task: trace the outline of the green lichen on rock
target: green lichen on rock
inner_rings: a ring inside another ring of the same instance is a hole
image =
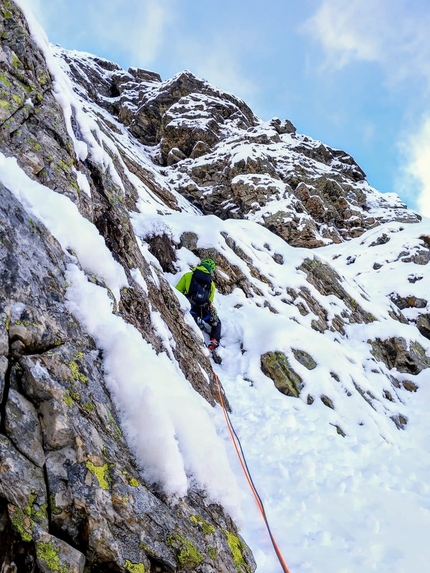
[[[61,564],[60,558],[57,550],[52,543],[48,542],[37,542],[36,545],[36,555],[38,560],[43,561],[46,566],[50,571],[62,573],[66,573],[70,570],[70,566],[67,564]]]
[[[118,441],[122,438],[122,432],[115,419],[111,412],[108,409],[107,414],[107,416],[112,427],[112,433],[115,440]]]
[[[38,79],[41,86],[45,85],[48,81],[48,78],[46,73],[41,73]]]
[[[239,573],[251,573],[250,569],[244,558],[243,553],[245,549],[244,545],[238,537],[227,530],[224,530],[227,540],[229,546],[233,557],[233,561],[236,569]]]
[[[401,337],[393,337],[385,339],[378,338],[366,341],[372,346],[371,354],[378,360],[382,360],[389,369],[396,368],[398,371],[415,375],[419,373],[423,370],[430,367],[430,357],[428,357],[424,348],[416,341],[409,342]]]
[[[33,505],[31,512],[34,517],[39,520],[47,517],[48,504],[46,503],[42,505],[41,505],[39,509],[38,510],[34,510]]]
[[[6,332],[7,331],[9,331],[11,316],[10,318],[10,314],[9,314],[2,320],[4,320],[4,324]]]
[[[134,478],[131,478],[128,483],[129,483],[130,486],[134,487],[138,487],[140,484],[138,480]]]
[[[410,343],[410,347],[413,351],[419,355],[422,360],[426,361],[430,366],[429,359],[426,354],[426,351],[418,342],[414,341]]]
[[[304,366],[309,370],[316,368],[317,364],[316,362],[311,355],[306,352],[302,350],[292,349],[295,358],[300,364]]]
[[[303,383],[301,378],[293,369],[284,353],[278,351],[273,352],[268,352],[261,356],[261,369],[265,375],[272,379],[277,389],[282,393],[288,396],[298,397],[303,386]]]
[[[9,512],[9,516],[12,523],[13,528],[18,532],[21,537],[23,541],[28,542],[32,540],[32,530],[34,525],[34,521],[30,518],[31,511],[28,506],[25,510],[23,510],[13,505],[8,505]]]
[[[68,407],[71,408],[72,408],[75,403],[71,395],[70,390],[66,390],[65,394],[64,395],[63,400]]]
[[[0,81],[3,85],[7,87],[11,87],[12,85],[9,79],[2,73],[0,73]]]
[[[70,172],[71,167],[66,163],[60,159],[55,166],[55,168],[56,172],[62,174],[60,173],[66,172],[66,173]]]
[[[70,185],[77,193],[79,196],[82,192],[82,191],[78,184],[76,182],[72,181],[68,183],[70,184]]]
[[[210,524],[203,519],[200,515],[194,515],[190,517],[190,521],[194,524],[199,526],[204,534],[207,535],[214,533],[215,529],[215,527]]]
[[[71,361],[68,365],[70,369],[73,380],[76,380],[81,382],[86,383],[88,382],[88,378],[83,374],[79,371],[79,367],[77,363],[75,361]]]
[[[17,69],[22,69],[23,67],[23,65],[21,61],[17,55],[13,52],[12,53],[11,58],[11,62],[14,68]]]
[[[124,565],[125,569],[131,573],[145,573],[145,568],[144,564],[140,563],[132,563],[131,561],[127,560],[126,560]]]
[[[50,496],[50,510],[51,514],[56,515],[58,515],[62,513],[62,510],[58,507],[56,506],[55,501],[55,493],[51,493]]]
[[[8,506],[10,518],[14,528],[20,535],[23,541],[32,541],[32,532],[35,522],[39,522],[47,518],[47,514],[48,504],[46,503],[35,507],[35,500],[38,498],[33,490],[29,497],[27,506],[23,509],[11,504]]]
[[[87,460],[86,465],[87,469],[95,476],[98,482],[100,487],[105,490],[109,490],[111,482],[111,477],[109,471],[109,464],[105,464],[101,466],[97,466],[91,462]]]
[[[172,533],[174,534],[168,535],[167,540],[167,544],[177,550],[178,561],[185,567],[189,567],[189,568],[198,566],[203,560],[203,556],[191,542],[183,536],[177,532]]]
[[[321,395],[321,400],[325,406],[330,407],[328,408],[335,410],[333,402],[329,397],[325,395]]]
[[[42,148],[41,144],[37,142],[37,140],[33,138],[29,138],[27,141],[30,146],[34,151],[38,152],[42,150]]]
[[[214,560],[217,558],[218,554],[218,552],[215,547],[209,545],[208,548],[208,554],[211,559]]]

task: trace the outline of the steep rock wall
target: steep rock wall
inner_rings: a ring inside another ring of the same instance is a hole
[[[208,503],[202,493],[192,492],[178,504],[172,504],[155,484],[143,484],[136,463],[120,427],[117,412],[105,384],[101,351],[69,311],[65,299],[67,287],[66,268],[71,261],[77,262],[75,254],[65,252],[41,221],[32,219],[4,185],[0,186],[0,314],[0,561],[2,570],[35,571],[67,570],[72,571],[235,571],[239,552],[244,568],[254,570],[252,555],[239,537],[234,523],[221,507]],[[15,158],[29,176],[73,201],[84,216],[96,226],[114,257],[126,271],[129,288],[123,289],[115,313],[134,326],[158,353],[164,350],[164,343],[151,320],[151,312],[158,311],[176,337],[175,359],[197,391],[212,405],[216,401],[211,365],[194,333],[184,321],[177,299],[170,294],[171,288],[157,268],[151,268],[140,252],[127,209],[133,209],[136,198],[131,187],[123,189],[91,154],[83,161],[78,158],[61,108],[53,95],[54,85],[42,53],[30,35],[23,14],[13,2],[5,0],[0,3],[1,48],[0,53],[0,151]],[[138,269],[147,280],[148,293],[133,278],[129,269]],[[87,178],[89,193],[81,191],[77,171]],[[175,200],[165,191],[163,197],[174,206]],[[77,122],[72,122],[76,139],[80,138]]]

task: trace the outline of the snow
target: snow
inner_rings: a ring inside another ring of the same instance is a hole
[[[170,358],[165,353],[157,355],[155,351],[142,337],[139,331],[112,312],[112,302],[105,287],[96,285],[90,280],[94,274],[103,280],[119,301],[120,288],[128,285],[123,268],[116,262],[93,224],[83,217],[71,200],[28,178],[15,161],[0,154],[0,180],[21,202],[29,214],[43,223],[65,249],[72,249],[84,271],[75,264],[70,264],[67,271],[68,288],[67,297],[70,310],[94,338],[104,353],[103,365],[107,384],[122,414],[123,429],[141,464],[142,472],[147,480],[159,482],[168,495],[180,497],[186,495],[188,488],[195,482],[209,493],[209,500],[223,504],[231,514],[237,516],[239,511],[235,498],[236,482],[229,465],[226,454],[213,425],[209,405],[193,390],[176,364],[171,361],[173,354],[168,350],[176,344],[158,312],[152,312],[151,317],[155,329],[166,344]],[[140,272],[134,269],[133,276],[141,284],[145,284]],[[217,480],[212,479],[216,472]]]
[[[109,298],[105,289],[90,282],[76,265],[70,265],[67,274],[70,286],[67,293],[70,309],[86,328],[104,352],[103,366],[108,387],[121,413],[122,425],[129,443],[133,448],[141,465],[143,475],[150,482],[160,482],[167,494],[173,497],[183,497],[194,480],[209,493],[209,499],[214,502],[223,503],[234,516],[238,511],[235,500],[236,483],[224,450],[217,435],[209,413],[210,409],[204,399],[194,392],[182,373],[164,353],[157,355],[152,346],[143,339],[139,331],[112,312]],[[212,479],[216,473],[217,481]]]
[[[94,226],[80,214],[75,204],[65,196],[59,194],[29,178],[19,166],[14,158],[7,158],[0,152],[0,181],[22,202],[28,213],[41,221],[51,232],[66,252],[69,249],[75,254],[85,271],[102,279],[111,290],[118,301],[120,296],[120,289],[128,285],[124,270],[113,258],[104,241]]]
[[[430,466],[429,369],[413,375],[390,370],[374,358],[369,340],[379,337],[401,337],[420,344],[430,359],[430,342],[413,327],[393,320],[389,314],[393,309],[390,293],[428,297],[429,265],[417,265],[409,259],[423,250],[422,236],[430,237],[430,219],[414,224],[386,223],[349,242],[310,251],[292,248],[255,222],[203,217],[181,198],[182,213],[160,214],[160,200],[126,172],[139,194],[139,212],[131,216],[142,254],[151,266],[152,275],[144,278],[136,268],[131,275],[147,293],[150,280],[158,287],[160,267],[145,243],[146,236],[166,232],[177,242],[184,231],[196,233],[199,248],[215,249],[249,280],[251,291],[247,297],[238,286],[228,295],[217,294],[215,302],[223,327],[220,365],[213,365],[232,407],[231,421],[241,441],[255,485],[262,499],[273,534],[292,573],[357,573],[375,571],[379,573],[420,573],[429,570],[430,554]],[[171,350],[176,342],[158,312],[150,316],[166,350],[158,355],[134,327],[114,313],[107,289],[90,281],[92,274],[101,278],[118,300],[120,289],[127,284],[125,273],[112,256],[94,226],[80,215],[72,201],[29,179],[13,159],[0,155],[0,179],[21,202],[30,215],[44,223],[65,250],[75,251],[67,270],[69,308],[103,351],[106,382],[120,412],[122,427],[146,479],[158,481],[172,498],[184,496],[191,487],[205,488],[211,501],[220,502],[241,525],[241,533],[257,559],[258,573],[280,573],[281,569],[254,500],[239,465],[220,407],[211,408],[192,388],[175,362]],[[306,287],[327,312],[328,320],[348,309],[343,301],[333,296],[325,297],[306,281],[305,273],[296,271],[305,258],[314,257],[333,266],[341,276],[343,289],[378,320],[372,323],[347,325],[344,335],[329,331],[322,334],[311,329],[312,313],[302,316],[286,290]],[[74,93],[41,30],[32,24],[32,33],[44,52],[56,81],[56,98],[61,102],[77,154],[82,158],[89,152],[107,169],[114,170],[112,161],[99,142],[109,145],[89,112],[85,115],[78,95]],[[260,355],[276,350],[284,353],[305,384],[299,398],[285,397],[261,371]],[[166,275],[189,323],[194,328],[186,299],[173,288],[181,275],[197,263],[195,255],[183,247],[177,251],[176,274]],[[394,195],[383,197],[363,183],[363,189],[373,202],[374,216],[400,204]],[[233,163],[257,155],[254,144],[238,144],[231,159]],[[131,149],[125,133],[111,137],[145,164],[142,148]],[[293,350],[306,351],[318,365],[310,371],[297,361]],[[415,393],[391,386],[390,375],[400,382],[411,380],[419,387]],[[69,127],[73,107],[84,140],[78,140]],[[404,430],[398,430],[390,417],[400,414],[409,420]],[[288,172],[295,160],[293,152],[287,161],[279,154],[277,159]],[[282,137],[292,145],[304,145],[303,138]],[[240,251],[234,252],[224,238],[232,237]],[[329,396],[335,409],[325,406],[319,397]],[[274,254],[283,256],[283,264],[274,261]],[[392,401],[383,398],[386,390],[392,392]],[[384,232],[390,241],[378,243]],[[307,403],[308,394],[315,399],[311,405]],[[220,153],[228,146],[221,142]]]
[[[91,197],[91,194],[90,185],[86,176],[86,175],[79,171],[77,171],[74,167],[73,170],[76,176],[78,185],[81,191],[82,191],[89,197]]]
[[[425,371],[415,376],[392,372],[400,382],[412,378],[420,387],[416,395],[399,388],[394,403],[382,399],[384,390],[394,390],[388,380],[389,370],[373,359],[368,339],[402,336],[407,340],[418,341],[430,357],[430,344],[411,326],[392,321],[387,313],[393,308],[387,295],[396,287],[407,289],[407,279],[417,267],[399,259],[398,254],[407,247],[413,251],[423,246],[419,237],[430,232],[429,220],[417,225],[387,224],[367,232],[360,239],[312,251],[292,248],[265,229],[248,221],[221,221],[215,217],[198,217],[182,214],[173,214],[163,220],[164,228],[177,242],[184,231],[192,231],[198,236],[198,248],[215,248],[242,271],[263,293],[261,302],[266,299],[280,313],[274,315],[261,305],[258,294],[249,300],[239,288],[226,297],[218,295],[215,302],[223,323],[222,364],[215,368],[233,408],[232,421],[242,443],[252,475],[264,503],[272,531],[292,572],[352,572],[365,570],[382,572],[425,571],[430,552],[423,544],[430,531],[430,513],[428,475],[430,460],[428,445],[429,426],[423,405],[430,396],[425,386],[428,375]],[[346,326],[346,337],[328,332],[323,335],[310,329],[309,318],[301,316],[295,307],[281,302],[287,287],[298,289],[305,284],[328,312],[339,314],[344,302],[334,296],[324,297],[305,281],[304,275],[293,271],[309,255],[334,264],[342,277],[342,286],[368,312],[379,319],[373,323]],[[260,571],[275,573],[281,571],[260,515],[237,461],[222,419],[214,418],[219,433],[224,436],[231,464],[238,476],[243,511],[242,534],[253,550]],[[282,350],[306,383],[301,399],[282,396],[260,370],[259,357],[268,350]],[[133,216],[135,232],[142,237],[161,224],[161,218],[148,212]],[[272,281],[271,287],[253,278],[248,264],[228,247],[222,233],[230,235],[257,270]],[[167,276],[172,284],[196,263],[187,249],[179,249],[178,274]],[[307,351],[317,361],[317,368],[309,371],[295,360],[291,348]],[[317,400],[310,406],[306,402],[307,393],[330,396],[336,408],[332,410]],[[409,419],[405,431],[398,430],[390,418],[398,412]],[[394,236],[385,244],[368,247],[383,232]],[[394,263],[381,271],[372,270],[373,262],[385,259]],[[357,386],[375,396],[371,407],[356,390]],[[283,254],[284,265],[274,264],[272,253]],[[337,434],[336,425],[347,434],[344,438]],[[354,254],[355,264],[348,264],[347,258]],[[413,286],[426,289],[423,280]],[[429,270],[418,267],[427,278]],[[335,373],[339,379],[338,384],[330,374]]]

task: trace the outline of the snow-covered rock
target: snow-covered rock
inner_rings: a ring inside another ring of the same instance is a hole
[[[280,545],[293,571],[424,571],[430,555],[418,535],[409,535],[408,519],[428,538],[428,415],[430,351],[430,312],[429,299],[430,223],[408,209],[395,194],[381,194],[367,183],[364,172],[349,155],[298,133],[289,120],[264,122],[242,101],[185,71],[164,82],[155,72],[122,68],[104,59],[51,46],[36,23],[30,20],[31,36],[22,13],[11,0],[0,0],[1,64],[0,212],[0,563],[6,567],[48,567],[42,553],[50,545],[60,565],[74,570],[163,571],[254,571],[255,565],[248,543],[262,572],[275,573],[280,569],[239,470],[223,421],[215,376],[223,383],[225,399]],[[206,333],[199,330],[189,316],[187,300],[173,288],[182,274],[209,255],[216,261],[217,308],[224,330],[217,365],[208,357]]]

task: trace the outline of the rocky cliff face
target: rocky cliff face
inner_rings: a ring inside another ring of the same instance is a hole
[[[126,440],[118,407],[107,385],[103,350],[68,305],[68,268],[74,263],[111,297],[113,313],[136,330],[158,354],[166,353],[195,391],[213,406],[218,400],[212,366],[198,332],[192,327],[170,285],[197,258],[211,256],[217,260],[217,286],[221,297],[241,292],[245,301],[233,308],[239,313],[246,304],[295,322],[322,336],[329,335],[338,343],[351,325],[371,325],[380,320],[398,321],[413,328],[418,340],[412,345],[403,338],[369,334],[370,351],[386,393],[381,400],[382,410],[401,429],[407,422],[400,393],[418,389],[412,377],[430,366],[430,360],[419,340],[430,338],[428,301],[413,291],[423,277],[410,271],[410,294],[392,290],[384,316],[371,312],[363,287],[349,284],[328,262],[305,250],[293,271],[302,280],[285,281],[288,246],[313,248],[361,237],[376,251],[391,238],[377,226],[390,221],[396,228],[420,221],[396,196],[383,196],[369,186],[361,169],[349,155],[301,135],[288,120],[260,121],[244,102],[185,72],[164,83],[156,73],[135,69],[125,70],[101,58],[57,49],[54,59],[30,35],[24,15],[11,0],[0,0],[0,150],[6,158],[14,157],[29,178],[69,199],[101,236],[114,261],[122,267],[126,283],[117,294],[102,276],[91,276],[80,257],[31,213],[13,185],[0,185],[0,561],[3,571],[156,571],[249,572],[255,569],[254,559],[228,513],[196,486],[177,502],[144,477],[132,445]],[[293,347],[289,355],[274,348],[254,360],[284,395],[303,397],[310,404],[318,399],[334,410],[333,396],[312,393],[312,384],[305,384],[303,370],[311,372],[317,366],[312,354]],[[399,246],[397,261],[424,266],[430,261],[428,235]],[[235,236],[234,227],[216,225],[229,219],[244,219],[267,228],[269,240],[261,245]],[[189,219],[212,214],[213,242],[202,240],[194,227],[183,231]],[[374,409],[375,395],[353,380],[341,389]],[[356,254],[332,256],[332,264],[355,264]],[[263,272],[258,262],[265,259],[278,271]],[[374,271],[390,264],[382,255]],[[333,388],[343,383],[333,369]],[[178,232],[178,216],[185,221]],[[338,423],[339,435],[347,430]],[[403,310],[418,309],[413,315]]]
[[[234,524],[221,508],[207,503],[200,492],[191,493],[178,504],[173,504],[149,484],[142,483],[134,457],[124,440],[115,407],[105,386],[101,352],[65,306],[66,268],[73,256],[64,251],[45,226],[28,215],[18,200],[2,185],[0,189],[1,228],[0,249],[1,300],[0,371],[0,560],[3,571],[170,571],[174,570],[233,571],[239,561],[247,571],[254,568],[251,555],[238,536]],[[129,288],[122,291],[116,312],[139,331],[159,353],[164,346],[150,318],[154,311],[165,317],[176,340],[174,357],[194,387],[213,405],[215,401],[213,373],[208,359],[192,330],[185,324],[180,306],[159,269],[151,269],[139,250],[127,210],[135,209],[136,194],[130,184],[124,193],[110,175],[90,155],[83,164],[77,157],[61,109],[53,94],[52,78],[40,49],[30,37],[24,16],[13,2],[2,2],[0,11],[1,49],[1,72],[0,76],[1,152],[16,157],[26,173],[48,187],[70,198],[98,229],[117,260],[127,269]],[[91,198],[78,187],[77,169],[86,174],[91,190]],[[132,267],[149,279],[147,293],[130,275]],[[160,188],[162,199],[176,207],[175,198]],[[150,171],[139,165],[141,180],[149,179]]]

